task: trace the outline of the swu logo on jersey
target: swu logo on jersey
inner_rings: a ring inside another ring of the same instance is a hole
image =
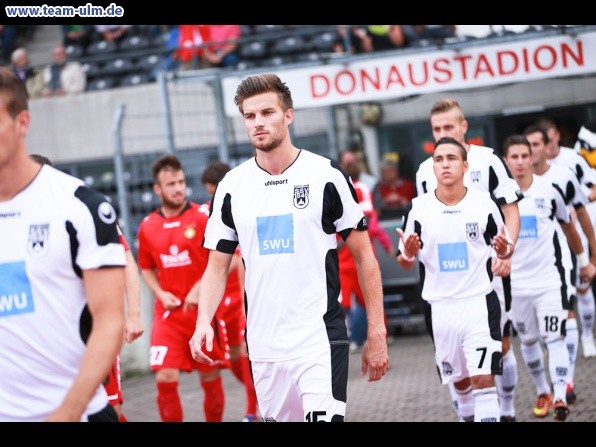
[[[304,209],[309,203],[309,185],[300,185],[298,186],[294,186],[293,202],[295,207],[299,209]]]
[[[289,214],[286,215],[257,217],[257,231],[259,246],[259,255],[265,255],[288,253],[294,253],[294,238],[293,215]]]
[[[10,281],[0,281],[0,318],[19,314],[30,313],[34,311],[34,305],[32,297],[32,293],[24,261],[19,262],[5,263],[0,264],[0,278],[10,278]]]
[[[438,247],[439,263],[441,272],[463,271],[468,270],[469,266],[468,260],[467,245],[464,241],[459,243],[453,243],[439,244]]]
[[[177,245],[174,244],[170,246],[170,254],[160,254],[160,259],[164,268],[168,268],[185,266],[191,264],[190,254],[188,250],[185,250],[179,253],[179,249]]]
[[[466,229],[467,239],[471,241],[474,241],[478,239],[479,233],[479,227],[478,223],[466,223]]]
[[[537,220],[536,216],[532,215],[521,215],[520,218],[520,223],[519,238],[522,239],[537,238],[538,236]]]
[[[34,224],[30,225],[29,229],[27,250],[31,257],[36,258],[40,258],[47,254],[48,250],[49,228],[49,224]]]

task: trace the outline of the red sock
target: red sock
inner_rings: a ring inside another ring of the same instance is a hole
[[[119,416],[119,422],[128,422],[128,421],[124,414],[122,412]]]
[[[244,384],[246,391],[247,404],[246,407],[246,414],[256,415],[257,399],[252,376],[250,369],[250,364],[248,356],[242,354],[239,358],[231,362],[231,368],[235,376],[240,382]]]
[[[222,422],[225,399],[221,376],[216,379],[211,381],[200,381],[205,394],[204,401],[205,422]]]
[[[158,390],[157,402],[160,415],[163,422],[183,422],[183,411],[179,395],[177,390],[178,386],[178,382],[157,382],[157,392]]]

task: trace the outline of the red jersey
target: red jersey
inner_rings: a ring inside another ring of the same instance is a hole
[[[395,198],[396,194],[405,198],[411,201],[416,196],[414,183],[408,179],[403,179],[399,178],[396,183],[388,184],[380,182],[378,184],[378,189],[380,194],[383,199],[385,207],[390,208],[399,207],[404,206]]]
[[[138,264],[141,269],[156,269],[158,280],[161,288],[172,293],[182,302],[194,284],[202,277],[208,262],[209,250],[201,246],[208,217],[199,210],[198,204],[189,201],[186,207],[178,216],[167,218],[162,214],[161,209],[156,210],[143,219],[140,225],[138,235],[139,246],[138,253]],[[159,315],[163,315],[164,309],[160,301],[155,299],[155,310]]]

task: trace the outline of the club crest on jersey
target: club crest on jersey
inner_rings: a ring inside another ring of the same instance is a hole
[[[193,239],[196,235],[196,229],[193,227],[186,227],[184,231],[184,237],[187,239]]]
[[[294,188],[293,199],[293,203],[295,207],[299,209],[303,209],[307,207],[309,203],[309,185],[295,185]]]
[[[28,245],[28,252],[32,257],[37,258],[43,257],[47,253],[48,249],[49,235],[49,224],[34,224],[29,226]]]
[[[481,177],[481,172],[479,171],[471,171],[470,173],[470,177],[473,183],[477,183],[480,181]]]
[[[478,239],[479,235],[479,227],[478,223],[466,223],[466,227],[467,239],[470,241],[474,241]]]
[[[538,209],[543,210],[545,209],[545,202],[544,198],[535,198],[535,204]]]
[[[453,369],[449,362],[442,362],[442,365],[443,375],[447,376],[451,376],[453,373]]]

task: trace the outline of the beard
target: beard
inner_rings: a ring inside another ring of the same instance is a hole
[[[269,137],[265,139],[260,141],[252,139],[252,141],[254,148],[263,152],[269,152],[281,145],[282,139],[278,137],[270,135],[269,133]]]
[[[179,208],[183,205],[184,205],[187,199],[186,195],[181,195],[171,199],[170,198],[162,197],[162,204],[164,208],[173,209]]]

